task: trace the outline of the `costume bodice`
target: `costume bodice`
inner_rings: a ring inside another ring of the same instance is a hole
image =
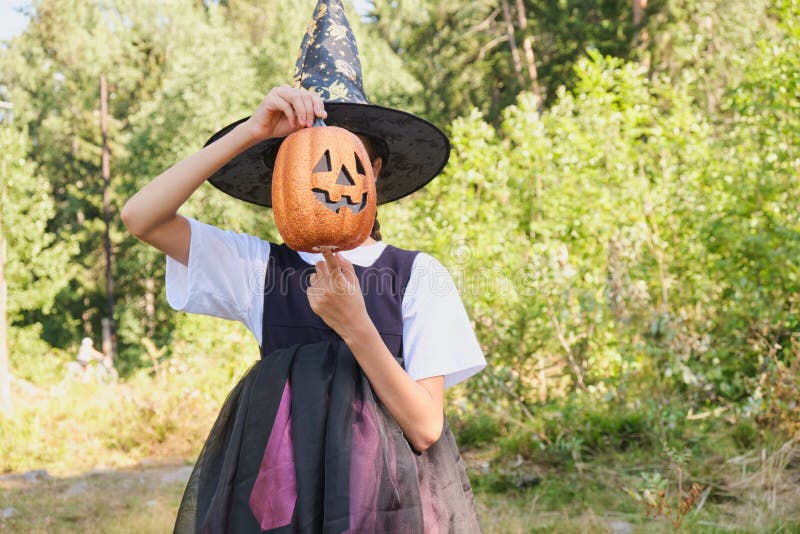
[[[316,267],[305,262],[297,252],[282,244],[271,244],[264,288],[264,306],[261,354],[262,358],[277,349],[329,340],[342,339],[310,307],[306,291],[309,286],[309,278]],[[403,325],[402,302],[411,274],[413,263],[418,251],[410,251],[387,245],[372,265],[365,267],[354,265],[355,272],[359,279],[367,311],[388,349],[402,365],[402,343]]]

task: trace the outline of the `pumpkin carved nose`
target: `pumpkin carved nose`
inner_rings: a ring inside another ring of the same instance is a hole
[[[337,178],[336,183],[340,185],[349,186],[354,186],[355,184],[354,180],[350,176],[346,169],[342,167]]]

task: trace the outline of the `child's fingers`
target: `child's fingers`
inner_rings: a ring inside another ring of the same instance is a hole
[[[286,117],[289,124],[292,128],[297,128],[297,122],[296,115],[293,109],[291,104],[286,100],[280,96],[276,96],[274,101],[274,105],[283,112]]]
[[[335,255],[331,251],[326,251],[322,253],[329,272],[334,273],[338,271],[340,267]]]
[[[330,273],[328,266],[325,261],[318,261],[315,265],[317,272],[320,277],[327,278]]]
[[[341,270],[348,282],[353,283],[358,283],[358,279],[356,274],[352,263],[341,255],[342,254],[337,254],[336,256]]]
[[[297,128],[305,125],[305,105],[298,101],[300,98],[301,90],[296,89],[286,85],[275,88],[275,96],[279,106],[286,116],[292,128]]]
[[[312,93],[312,99],[314,107],[315,115],[324,119],[327,117],[327,113],[324,108],[324,103],[321,97],[317,93]]]
[[[298,91],[294,100],[294,104],[301,125],[307,127],[313,125],[313,107],[311,103],[310,94],[306,91]]]
[[[354,268],[352,263],[343,256],[341,254],[337,254],[336,256],[339,266],[343,272],[350,273],[355,273]]]
[[[342,255],[340,254],[336,254],[336,258],[340,267],[344,269],[353,270],[353,264]]]
[[[296,127],[312,126],[314,119],[314,108],[312,99],[312,95],[308,90],[295,88],[283,85],[277,93],[292,106],[296,121]]]
[[[337,290],[346,290],[352,282],[352,278],[346,273],[343,270],[340,263],[340,255],[329,252],[324,253],[327,265],[331,275],[332,286]]]
[[[305,100],[307,105],[308,113],[309,126],[313,126],[317,115],[316,110],[317,112],[314,97],[315,95],[309,91],[305,95]]]

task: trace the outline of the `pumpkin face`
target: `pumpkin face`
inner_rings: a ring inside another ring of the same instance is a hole
[[[272,182],[272,205],[277,229],[288,246],[295,250],[314,252],[325,246],[347,251],[358,246],[368,237],[374,223],[376,208],[376,193],[373,173],[367,152],[358,137],[345,129],[331,126],[315,126],[297,131],[284,140],[276,157]]]

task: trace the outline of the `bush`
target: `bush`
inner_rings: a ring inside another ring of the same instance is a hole
[[[501,425],[495,417],[487,414],[479,414],[472,417],[459,417],[451,420],[453,431],[458,440],[458,444],[461,449],[465,449],[476,448],[494,442],[497,437],[501,435]]]

